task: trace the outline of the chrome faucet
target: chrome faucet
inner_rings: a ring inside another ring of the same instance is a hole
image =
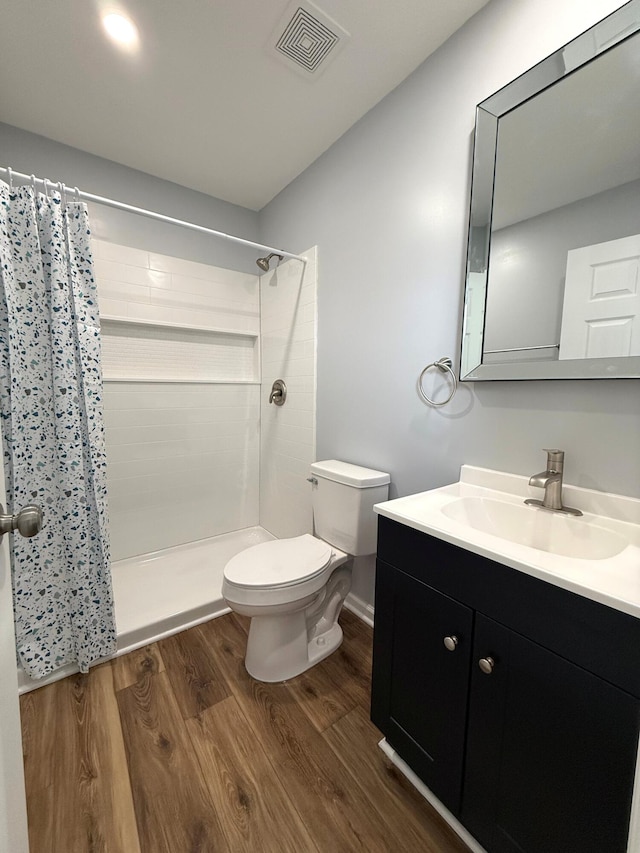
[[[525,499],[525,504],[539,507],[546,510],[572,515],[581,516],[583,512],[574,508],[563,506],[562,501],[562,492],[564,457],[564,451],[555,449],[544,449],[547,453],[547,466],[546,470],[532,476],[529,481],[529,485],[545,489],[543,500]]]

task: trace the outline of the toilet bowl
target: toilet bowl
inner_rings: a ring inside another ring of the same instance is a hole
[[[373,504],[388,498],[389,474],[333,460],[311,465],[312,498],[316,535],[304,534],[297,537],[261,543],[234,556],[225,566],[222,593],[230,609],[251,618],[245,664],[250,675],[260,681],[275,682],[295,677],[336,650],[342,642],[342,631],[337,620],[351,585],[350,557],[375,551],[376,530]]]
[[[260,681],[273,682],[285,680],[301,673],[336,649],[342,641],[342,632],[336,620],[340,607],[350,588],[350,572],[347,568],[337,569],[348,560],[348,555],[308,534],[295,538],[261,543],[238,554],[226,565],[223,583],[223,596],[233,610],[251,618],[245,665],[249,674]],[[320,635],[314,630],[325,613],[331,623]]]

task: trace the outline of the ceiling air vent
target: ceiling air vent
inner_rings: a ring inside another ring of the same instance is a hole
[[[276,32],[275,47],[277,54],[289,63],[295,63],[296,69],[302,69],[309,74],[317,74],[323,67],[330,54],[333,59],[349,37],[348,33],[313,4],[305,1],[304,5],[294,2],[288,8]]]

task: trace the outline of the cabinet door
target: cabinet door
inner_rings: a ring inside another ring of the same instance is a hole
[[[461,817],[466,826],[491,853],[622,853],[626,850],[640,717],[640,702],[623,691],[478,613],[476,618],[469,714],[467,758]],[[484,674],[478,666],[478,660],[489,657],[495,662],[492,673]]]
[[[459,812],[473,615],[471,610],[428,586],[379,561],[377,571],[374,646],[374,670],[372,692],[372,718],[398,753],[451,811]],[[444,640],[448,637],[456,639],[454,651],[447,650]]]

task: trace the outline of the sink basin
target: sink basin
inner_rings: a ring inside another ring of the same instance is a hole
[[[584,514],[578,517],[558,514],[524,503],[524,499],[541,496],[529,483],[528,476],[462,465],[459,482],[427,491],[393,499],[375,506],[378,514],[454,545],[640,618],[640,499],[564,484],[565,504],[579,508]],[[441,571],[448,570],[445,560]]]
[[[484,497],[463,497],[441,506],[440,512],[453,521],[515,543],[565,557],[587,560],[601,560],[613,557],[626,548],[628,543],[623,536],[582,518],[566,516],[533,507],[515,504]]]

